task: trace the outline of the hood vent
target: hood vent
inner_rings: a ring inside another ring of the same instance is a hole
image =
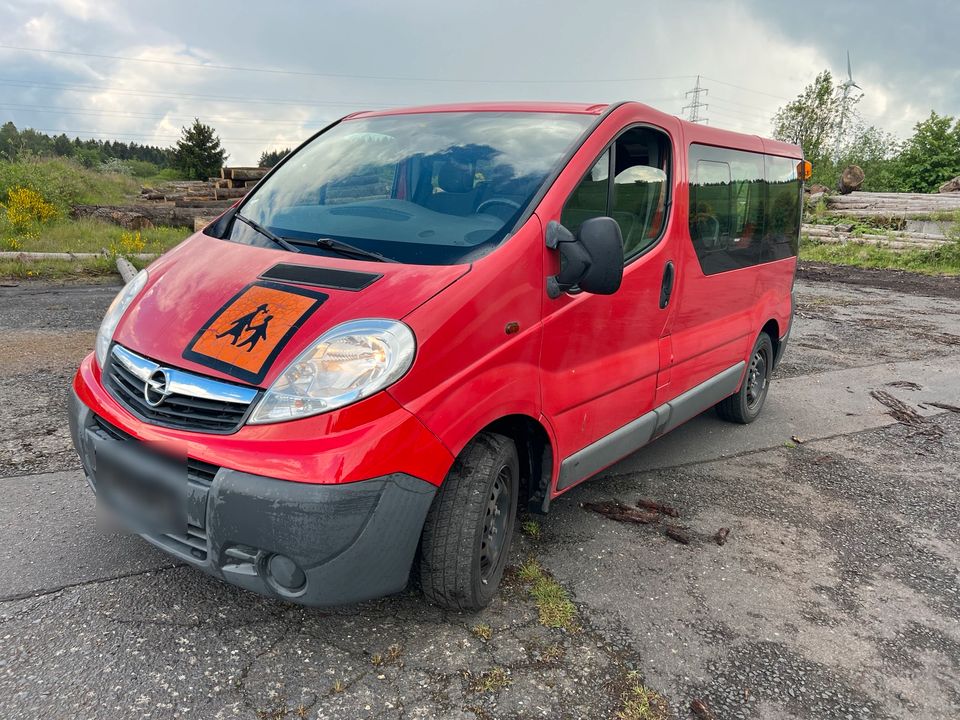
[[[383,276],[378,274],[282,263],[274,266],[262,274],[260,278],[349,291],[358,291],[365,288]]]

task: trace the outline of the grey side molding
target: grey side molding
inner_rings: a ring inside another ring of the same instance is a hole
[[[733,366],[625,425],[563,460],[560,466],[557,490],[564,490],[588,478],[706,410],[737,391],[746,365],[743,360]]]

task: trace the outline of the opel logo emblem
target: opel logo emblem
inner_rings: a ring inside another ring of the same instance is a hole
[[[168,388],[169,380],[168,375],[166,370],[162,368],[157,368],[150,374],[145,382],[144,389],[144,396],[146,403],[152,407],[157,407],[171,394]]]

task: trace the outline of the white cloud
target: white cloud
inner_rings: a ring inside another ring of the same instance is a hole
[[[56,23],[52,16],[45,14],[32,17],[23,24],[23,34],[24,38],[31,46],[46,49],[55,49],[58,44],[58,36]]]
[[[216,127],[235,163],[253,163],[264,148],[293,146],[330,119],[355,109],[452,101],[510,99],[604,101],[635,98],[671,113],[679,113],[696,74],[704,75],[710,124],[751,133],[767,134],[772,114],[826,66],[845,76],[842,15],[823,34],[797,32],[796,12],[773,11],[753,0],[720,3],[697,0],[659,4],[621,0],[600,6],[583,2],[518,3],[507,0],[486,0],[482,5],[420,0],[399,5],[363,0],[342,4],[225,5],[184,0],[119,5],[91,0],[0,0],[0,13],[15,21],[0,27],[0,44],[163,61],[134,62],[98,57],[0,51],[1,76],[33,79],[34,88],[0,86],[4,102],[22,104],[12,112],[0,106],[0,121],[11,114],[18,125],[128,134],[123,139],[167,145],[194,116]],[[935,66],[911,76],[903,51],[896,65],[854,50],[855,77],[866,93],[861,106],[867,121],[904,135],[934,107],[941,113],[960,113],[960,71]],[[165,63],[202,63],[329,74],[320,76],[205,69]],[[920,31],[909,36],[916,44],[942,43],[933,12],[916,19],[932,25],[928,40]],[[24,104],[64,107],[63,115],[23,109]],[[49,84],[99,86],[96,90],[53,88]],[[949,57],[951,43],[938,50]]]

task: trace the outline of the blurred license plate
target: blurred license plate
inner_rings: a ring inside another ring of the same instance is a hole
[[[101,441],[95,444],[97,498],[103,509],[119,524],[135,532],[147,534],[183,533],[187,524],[186,501],[186,466],[175,459],[151,452],[142,446],[124,442]]]

